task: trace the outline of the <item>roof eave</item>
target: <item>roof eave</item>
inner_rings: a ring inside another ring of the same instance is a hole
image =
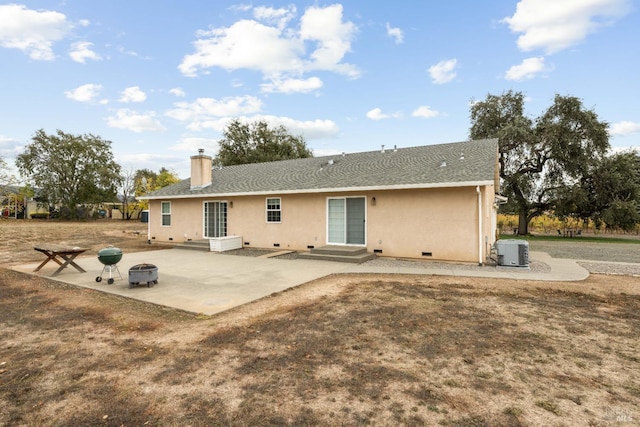
[[[490,186],[494,185],[494,179],[490,180],[436,183],[418,184],[404,184],[380,186],[372,186],[350,187],[308,189],[286,190],[273,190],[242,192],[208,193],[173,195],[142,196],[137,199],[150,200],[186,199],[212,197],[231,197],[254,196],[281,194],[310,194],[325,193],[348,192],[382,191],[397,190],[424,189],[449,188],[471,187],[482,186]]]

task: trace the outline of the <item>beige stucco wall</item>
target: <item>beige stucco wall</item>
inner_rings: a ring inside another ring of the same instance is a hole
[[[332,193],[293,195],[274,195],[268,197],[280,197],[282,205],[282,223],[266,223],[266,196],[251,196],[222,198],[182,199],[172,200],[172,226],[161,227],[160,200],[152,200],[150,204],[150,238],[154,241],[170,241],[179,242],[189,239],[197,240],[203,238],[203,203],[207,201],[224,200],[228,202],[228,235],[241,235],[244,243],[260,248],[275,248],[297,250],[306,250],[310,246],[322,246],[326,244],[327,234],[327,197],[366,197],[366,248],[383,256],[401,257],[472,262],[484,262],[490,246],[495,240],[496,215],[493,207],[494,197],[494,186],[480,187],[482,202],[482,232],[479,232],[478,195],[475,187],[414,190],[379,191],[343,194]]]

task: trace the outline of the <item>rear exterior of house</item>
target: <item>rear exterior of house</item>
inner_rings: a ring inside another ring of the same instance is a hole
[[[358,246],[383,256],[484,263],[496,236],[496,213],[495,196],[498,191],[498,140],[483,140],[448,144],[385,150],[217,168],[212,168],[211,158],[202,152],[192,158],[191,178],[149,194],[149,238],[151,242],[178,242],[239,235],[242,247],[275,248],[303,251],[327,245]]]

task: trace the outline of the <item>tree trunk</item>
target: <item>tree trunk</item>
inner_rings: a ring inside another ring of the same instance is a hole
[[[517,234],[523,236],[528,234],[528,227],[529,219],[526,210],[521,210],[519,213],[518,231]]]

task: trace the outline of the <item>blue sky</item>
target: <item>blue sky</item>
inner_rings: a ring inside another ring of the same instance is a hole
[[[189,174],[189,157],[202,147],[210,155],[216,154],[221,132],[231,118],[285,125],[292,133],[303,135],[315,155],[376,150],[382,145],[404,147],[467,140],[470,102],[509,90],[522,91],[527,97],[527,113],[534,118],[551,105],[555,94],[577,96],[610,125],[611,145],[617,150],[640,147],[640,53],[640,17],[637,3],[630,0],[486,0],[374,2],[370,1],[241,3],[225,1],[163,0],[64,0],[0,2],[0,154],[10,166],[38,129],[79,134],[90,133],[111,141],[116,161],[128,170],[169,168],[185,179]]]

